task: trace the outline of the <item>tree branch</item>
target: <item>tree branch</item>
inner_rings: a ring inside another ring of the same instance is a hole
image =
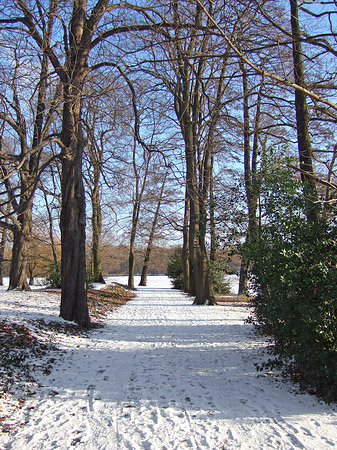
[[[263,76],[270,78],[286,86],[292,87],[297,90],[302,92],[310,97],[313,101],[317,101],[325,104],[335,110],[336,114],[335,114],[330,111],[325,110],[325,113],[334,117],[337,118],[337,105],[329,100],[316,94],[313,92],[297,84],[279,76],[265,70],[259,67],[247,58],[235,45],[216,21],[209,13],[205,7],[200,0],[196,0],[197,2],[202,8],[211,21],[221,34],[232,49],[241,59],[258,73]]]

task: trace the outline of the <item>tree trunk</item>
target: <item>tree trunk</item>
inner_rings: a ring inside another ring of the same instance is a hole
[[[180,35],[180,25],[179,2],[173,1],[173,21],[175,25],[175,38],[173,42],[176,59],[173,69],[177,77],[175,93],[175,109],[180,124],[185,145],[186,178],[187,196],[189,203],[189,232],[190,278],[189,294],[195,297],[194,304],[214,303],[213,289],[206,244],[206,230],[210,180],[210,159],[213,149],[208,144],[202,152],[201,145],[205,104],[209,99],[205,100],[204,89],[204,77],[206,68],[207,56],[210,34],[205,32],[201,38],[197,31],[204,24],[203,15],[203,8],[197,3],[192,18],[195,26],[186,38]],[[212,14],[213,3],[209,2],[209,13]],[[206,25],[211,25],[208,17]]]
[[[214,162],[214,157],[212,154],[211,160],[211,164],[210,185],[210,204],[209,208],[210,210],[210,236],[211,240],[210,249],[210,261],[216,262],[216,259],[217,239],[216,235],[215,214],[215,210],[214,187],[213,170]]]
[[[28,264],[27,268],[28,270],[27,269],[29,276],[29,286],[33,286],[34,284],[34,273],[35,263],[34,265],[32,264]]]
[[[157,204],[156,210],[154,216],[147,246],[145,253],[144,261],[142,271],[141,278],[139,286],[146,286],[147,280],[148,266],[152,249],[155,232],[157,225],[162,200],[163,196],[166,179],[167,175],[165,175],[161,188]]]
[[[47,211],[48,217],[48,224],[49,236],[53,257],[53,261],[55,266],[57,266],[58,262],[58,258],[54,236],[53,219],[51,210],[49,204],[46,192],[43,192],[45,201],[45,206]]]
[[[60,222],[61,236],[61,305],[60,314],[65,320],[74,321],[81,327],[90,327],[90,322],[87,302],[86,281],[85,250],[85,197],[82,176],[82,153],[79,148],[73,158],[63,158],[62,163],[62,205]]]
[[[147,281],[148,267],[150,259],[152,248],[152,241],[149,239],[145,253],[142,270],[141,277],[140,281],[139,286],[147,286]]]
[[[146,155],[146,158],[144,174],[142,185],[140,182],[140,176],[138,172],[136,160],[136,153],[137,143],[136,138],[134,138],[133,159],[133,168],[136,182],[135,189],[135,197],[134,201],[132,219],[132,223],[130,237],[129,262],[129,267],[128,286],[130,289],[134,289],[135,262],[135,241],[140,211],[140,208],[146,184],[149,169],[149,165],[151,157],[151,154]]]
[[[210,279],[208,276],[208,262],[206,250],[204,243],[205,232],[201,227],[200,205],[199,200],[196,167],[195,152],[191,151],[188,136],[188,134],[185,139],[187,170],[187,187],[190,205],[190,218],[189,243],[192,271],[190,290],[190,295],[195,295],[194,304],[200,305],[206,303],[209,299],[209,285]]]
[[[84,141],[82,133],[81,114],[81,107],[83,87],[88,70],[88,64],[87,60],[90,49],[92,34],[102,14],[105,9],[96,10],[97,15],[90,23],[86,18],[87,0],[76,0],[74,2],[69,31],[69,50],[65,64],[66,71],[58,69],[63,85],[63,111],[61,139],[64,147],[62,153],[62,178],[61,182],[62,198],[62,204],[60,221],[61,237],[61,303],[60,314],[65,320],[74,321],[81,327],[90,327],[90,320],[87,299],[86,274],[85,229],[86,224],[85,205],[85,196],[82,171],[82,159],[84,147]]]
[[[316,201],[318,197],[314,179],[310,175],[314,174],[313,165],[313,153],[311,144],[311,140],[309,132],[309,114],[306,99],[306,94],[296,88],[295,94],[296,119],[299,157],[301,173],[301,177],[303,184],[303,190],[306,202],[306,213],[308,221],[317,222],[319,217],[319,205]],[[295,83],[301,87],[305,87],[305,83],[304,70],[302,56],[301,33],[299,25],[298,10],[297,0],[290,0],[291,14],[291,23],[293,43],[293,55],[294,75]]]
[[[185,194],[185,208],[184,213],[183,236],[182,259],[183,266],[184,286],[184,293],[190,293],[191,279],[190,281],[191,275],[190,255],[189,248],[189,200],[187,196],[187,191]]]
[[[9,277],[9,290],[15,289],[22,290],[31,290],[27,281],[27,267],[29,252],[29,243],[31,238],[32,226],[32,221],[31,206],[26,211],[19,216],[18,221],[20,226],[14,224],[13,231],[13,241],[12,254]]]
[[[133,215],[132,226],[130,236],[129,257],[129,265],[128,284],[128,288],[130,289],[134,289],[135,264],[135,241],[138,219],[136,216],[136,212],[137,206],[135,203],[133,211]]]
[[[101,208],[99,190],[98,181],[94,187],[92,191],[92,274],[94,282],[105,283],[104,279],[102,275],[101,266],[101,244],[100,246],[102,225]]]
[[[1,287],[3,285],[4,269],[5,245],[6,247],[7,235],[8,231],[6,227],[3,227],[1,230],[0,250],[0,283]],[[5,222],[6,223],[7,223],[8,219],[6,217]]]
[[[239,278],[238,295],[245,295],[247,294],[248,286],[248,277],[249,269],[247,261],[244,255],[241,256],[241,261]]]
[[[84,145],[81,127],[81,95],[84,79],[84,73],[80,72],[70,85],[64,86],[64,103],[61,139],[64,145],[62,156],[62,178],[61,182],[62,204],[60,221],[61,237],[61,303],[60,314],[65,320],[74,321],[81,327],[90,327],[90,321],[87,301],[86,280],[85,228],[86,224],[85,207],[85,196],[82,172],[82,158]]]
[[[261,97],[264,84],[262,79],[256,105],[255,121],[254,125],[253,142],[253,146],[251,149],[250,139],[251,133],[250,128],[249,99],[248,78],[246,69],[243,61],[240,61],[240,67],[242,75],[243,93],[244,137],[244,174],[246,198],[248,211],[248,224],[245,242],[243,245],[243,250],[241,256],[241,260],[239,284],[238,295],[247,295],[249,271],[251,263],[249,252],[250,243],[255,239],[258,225],[257,218],[257,214],[259,186],[257,176],[257,166],[258,144],[259,131],[261,111]]]

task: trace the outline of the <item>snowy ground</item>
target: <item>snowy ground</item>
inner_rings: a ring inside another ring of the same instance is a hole
[[[191,305],[191,299],[170,288],[168,278],[161,277],[149,277],[149,287],[138,289],[137,297],[120,308],[107,319],[107,327],[90,332],[90,338],[64,336],[58,343],[65,351],[59,354],[50,375],[37,374],[40,386],[20,410],[15,411],[13,419],[27,423],[14,434],[4,433],[0,438],[0,449],[27,450],[51,449],[112,450],[253,449],[313,450],[331,449],[337,445],[337,408],[320,402],[313,396],[297,393],[295,388],[270,375],[256,372],[254,363],[261,362],[266,341],[254,335],[253,327],[244,322],[250,312],[247,307],[229,305],[213,307]],[[56,297],[51,294],[6,292],[0,290],[0,318],[41,317],[47,320],[57,319],[58,307]]]

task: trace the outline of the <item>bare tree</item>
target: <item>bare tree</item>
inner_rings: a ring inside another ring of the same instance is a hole
[[[162,182],[158,197],[156,198],[157,203],[155,211],[152,222],[152,224],[148,239],[147,246],[145,252],[144,260],[143,265],[139,286],[147,286],[147,276],[149,263],[153,246],[153,243],[158,222],[165,186],[166,181],[167,177],[167,172],[163,176]]]
[[[318,220],[319,208],[317,201],[318,200],[316,185],[312,176],[314,172],[313,165],[313,153],[309,131],[309,113],[306,100],[307,94],[299,89],[295,89],[295,101],[297,132],[298,144],[299,160],[304,193],[306,200],[306,213],[309,220],[315,222]],[[291,16],[291,24],[293,44],[293,54],[294,78],[296,85],[305,88],[306,86],[302,56],[301,33],[299,24],[297,0],[290,0]]]
[[[4,123],[9,128],[16,134],[16,140],[13,146],[14,150],[6,151],[9,145],[9,140],[1,139],[0,160],[2,171],[2,184],[6,190],[8,202],[12,209],[8,211],[2,205],[1,210],[4,217],[8,216],[10,221],[0,221],[0,225],[10,230],[13,234],[12,258],[11,260],[9,289],[29,289],[27,281],[27,265],[29,253],[29,243],[32,232],[32,205],[40,174],[48,164],[48,159],[42,162],[42,152],[45,145],[52,140],[48,135],[53,115],[58,103],[58,95],[57,90],[53,99],[51,90],[54,86],[50,78],[48,59],[45,54],[37,55],[40,64],[36,67],[36,73],[25,75],[27,60],[20,56],[21,51],[17,43],[12,50],[13,54],[14,67],[11,79],[7,79],[7,86],[2,97],[2,108],[0,115]],[[53,23],[53,18],[49,16],[45,39],[46,45],[50,40]],[[29,106],[33,112],[33,117],[28,119],[26,111]],[[11,91],[12,101],[8,96],[7,91]],[[27,103],[25,99],[31,95],[33,96]],[[31,86],[27,86],[28,80],[33,86],[33,93]]]
[[[87,76],[92,68],[89,64],[90,58],[100,43],[104,43],[111,36],[134,29],[147,29],[155,25],[141,24],[137,26],[132,23],[117,27],[105,26],[99,27],[103,17],[121,8],[125,10],[128,6],[117,4],[110,4],[110,0],[98,0],[92,5],[86,0],[74,0],[69,17],[66,10],[56,12],[64,3],[57,0],[51,0],[48,13],[39,2],[35,2],[35,7],[27,4],[24,0],[15,0],[14,5],[15,9],[8,12],[9,17],[1,18],[0,22],[7,25],[12,30],[21,24],[23,29],[38,45],[49,60],[58,76],[63,88],[63,100],[62,126],[60,137],[62,150],[60,156],[62,164],[62,205],[60,225],[61,229],[62,253],[61,269],[62,277],[61,304],[60,315],[67,320],[74,320],[82,327],[91,326],[87,306],[86,283],[85,250],[85,198],[82,174],[82,158],[85,142],[83,138],[81,117],[82,107],[82,97],[84,86]],[[39,21],[44,19],[45,12],[54,17],[62,17],[61,25],[64,31],[63,50],[59,53],[58,36],[55,35],[56,45],[46,41],[46,29],[39,26]]]

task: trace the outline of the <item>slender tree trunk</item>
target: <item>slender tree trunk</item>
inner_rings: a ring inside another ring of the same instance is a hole
[[[258,225],[257,216],[257,212],[259,192],[259,187],[257,177],[257,165],[258,143],[261,109],[261,100],[262,90],[264,85],[262,80],[256,104],[256,111],[255,115],[253,148],[251,148],[250,139],[251,132],[250,129],[249,104],[249,100],[248,79],[245,67],[244,62],[240,61],[240,66],[242,75],[243,91],[244,130],[244,174],[246,197],[248,212],[248,225],[245,242],[243,246],[243,251],[241,256],[241,260],[238,295],[247,295],[249,271],[251,263],[249,256],[249,247],[251,242],[255,239]]]
[[[210,250],[210,261],[216,262],[216,256],[217,240],[216,236],[215,215],[215,210],[214,187],[213,170],[214,162],[214,157],[212,154],[211,160],[211,164],[210,187],[210,208],[209,206],[210,212],[210,235],[211,239]]]
[[[148,266],[150,259],[156,229],[158,221],[161,204],[163,196],[166,179],[166,175],[165,174],[161,188],[158,200],[156,209],[152,223],[148,242],[145,254],[142,271],[139,286],[147,286],[147,280]]]
[[[186,74],[183,81],[182,96],[180,110],[181,114],[179,118],[181,125],[185,143],[186,177],[187,194],[189,201],[189,246],[191,270],[190,273],[190,295],[195,297],[194,303],[199,305],[208,302],[211,291],[207,253],[206,251],[204,225],[206,219],[201,208],[201,204],[203,197],[203,193],[200,188],[198,181],[197,148],[196,142],[197,138],[195,129],[196,123],[196,119],[191,121],[191,116],[196,118],[200,112],[198,102],[193,103],[193,107],[190,105],[189,78]],[[199,87],[196,87],[195,97],[199,96]],[[201,175],[204,180],[204,171]]]
[[[186,158],[187,164],[187,184],[190,206],[190,219],[189,242],[192,270],[192,274],[191,281],[194,280],[194,290],[191,282],[190,294],[195,296],[194,304],[200,305],[206,303],[209,299],[210,292],[209,287],[210,280],[207,254],[204,240],[205,236],[204,230],[201,226],[201,221],[200,208],[195,155],[188,150],[190,146],[187,144]]]
[[[209,203],[209,196],[212,176],[211,171],[212,167],[211,162],[211,158],[213,151],[213,138],[210,136],[210,141],[204,150],[204,154],[202,164],[202,169],[201,178],[202,182],[201,191],[201,195],[199,195],[200,213],[199,242],[201,256],[206,283],[205,282],[206,298],[209,305],[216,305],[213,289],[213,283],[210,266],[206,243],[207,221],[207,214]]]
[[[135,262],[135,242],[138,223],[139,219],[140,209],[145,188],[149,169],[149,165],[151,157],[151,153],[146,156],[145,170],[142,184],[141,184],[136,162],[136,150],[137,142],[135,137],[134,141],[133,158],[133,167],[136,183],[135,190],[135,194],[132,218],[132,223],[130,236],[129,259],[129,267],[128,286],[130,289],[134,289]]]
[[[328,167],[329,171],[327,180],[330,184],[333,176],[334,170],[334,169],[337,157],[337,144],[335,144],[334,147],[333,151],[333,155]],[[328,210],[329,200],[331,200],[330,195],[331,188],[330,187],[326,187],[325,196],[325,202],[322,216],[326,221],[328,218],[329,213]]]
[[[309,129],[309,113],[306,100],[306,94],[299,90],[295,90],[295,98],[296,116],[297,130],[298,146],[301,174],[303,185],[303,190],[306,202],[306,213],[308,221],[317,222],[319,217],[319,204],[315,203],[318,197],[314,179],[310,175],[314,174],[313,165],[313,154]],[[305,80],[302,56],[301,33],[299,24],[297,0],[290,0],[291,16],[291,23],[293,43],[293,54],[294,76],[295,83],[301,87],[305,87]]]
[[[189,240],[189,199],[185,191],[185,208],[184,212],[183,235],[182,259],[183,266],[184,286],[184,292],[189,293],[191,289],[191,267],[190,263]]]
[[[49,236],[53,257],[53,261],[55,266],[57,266],[58,262],[58,258],[57,254],[55,241],[54,237],[53,220],[52,214],[47,197],[46,193],[44,191],[45,205],[48,216],[48,223],[49,227],[48,228],[49,232]]]
[[[101,235],[102,225],[101,206],[100,201],[99,186],[97,181],[92,191],[92,269],[93,281],[103,283],[105,283],[104,279],[102,275],[101,266]]]
[[[2,228],[1,232],[0,249],[0,283],[1,287],[3,285],[4,269],[4,263],[5,247],[7,234],[7,230],[6,228]]]
[[[189,214],[190,221],[189,232],[189,242],[191,269],[190,286],[190,295],[195,297],[195,304],[204,304],[206,301],[206,282],[204,262],[202,259],[199,237],[200,215],[198,193],[197,169],[196,156],[193,140],[193,132],[192,127],[188,120],[184,127],[185,148],[186,170],[186,177],[187,191],[190,209]]]
[[[153,241],[149,239],[145,252],[145,254],[143,264],[139,286],[147,286],[147,282],[148,268],[149,263],[152,249]]]
[[[247,294],[248,286],[249,263],[247,263],[247,259],[243,254],[241,257],[240,271],[239,274],[239,278],[238,295],[245,295]],[[245,245],[247,245],[247,241],[246,240]]]
[[[129,264],[128,285],[129,289],[134,289],[135,264],[135,242],[137,225],[138,221],[137,212],[137,204],[135,203],[133,210],[133,214],[131,231],[130,235],[129,256]]]

